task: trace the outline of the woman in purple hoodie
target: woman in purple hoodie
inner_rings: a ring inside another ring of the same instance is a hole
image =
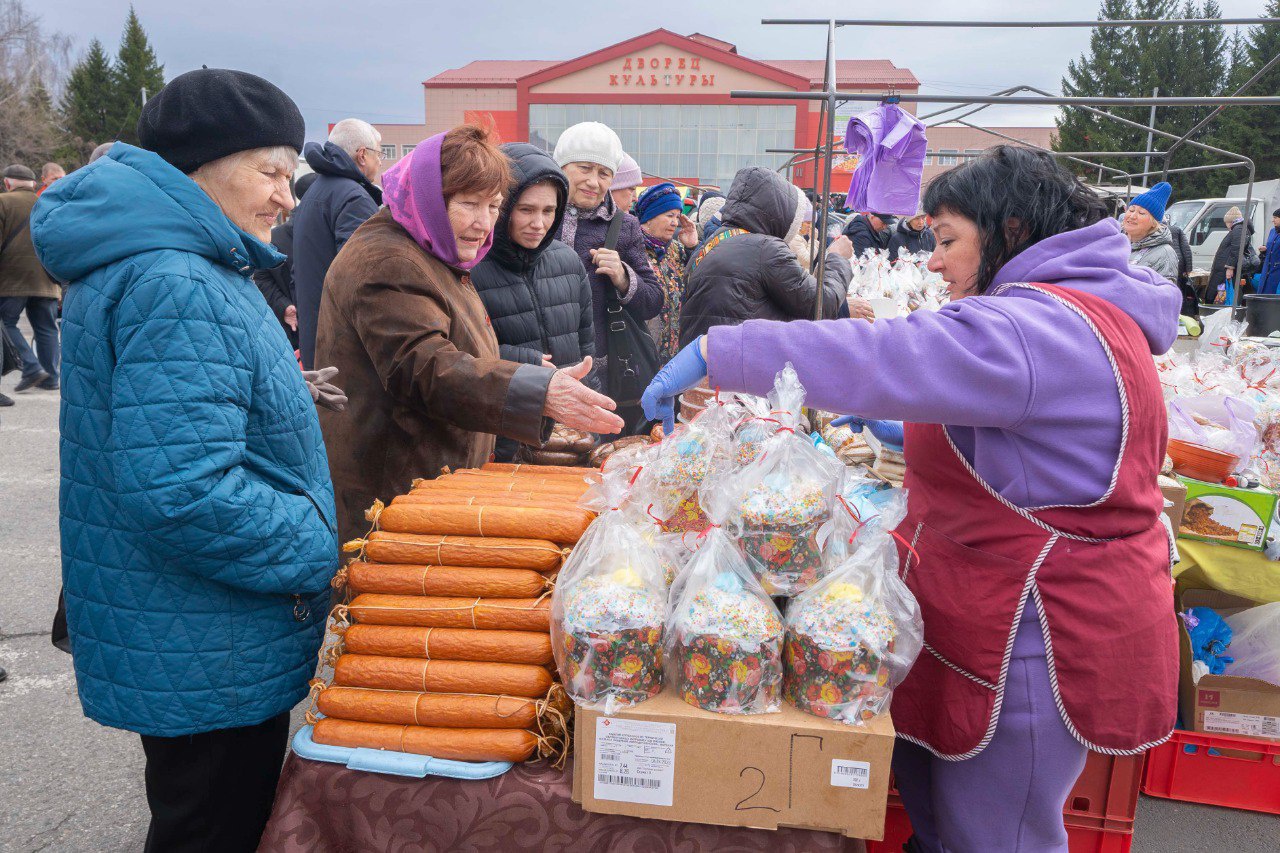
[[[1163,403],[1151,355],[1165,352],[1175,339],[1180,296],[1174,284],[1149,270],[1129,267],[1129,241],[1092,194],[1047,154],[1004,145],[934,180],[923,199],[939,243],[929,265],[947,280],[952,301],[940,310],[887,321],[754,322],[713,329],[663,368],[645,396],[648,417],[667,416],[673,396],[708,373],[713,387],[764,395],[785,363],[795,365],[813,406],[874,419],[872,431],[891,441],[905,439],[909,512],[902,527],[901,572],[920,603],[925,625],[925,648],[895,697],[892,714],[900,737],[893,766],[915,833],[912,850],[1067,850],[1062,808],[1090,749],[1114,755],[1135,754],[1166,740],[1174,724],[1178,657],[1170,576],[1171,543],[1159,520],[1163,504],[1156,480],[1167,438]]]

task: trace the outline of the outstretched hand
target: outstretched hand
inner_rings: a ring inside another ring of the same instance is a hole
[[[647,419],[663,421],[664,433],[670,435],[674,430],[674,406],[676,397],[684,391],[697,385],[707,374],[707,362],[702,352],[704,337],[700,337],[682,349],[658,373],[642,395],[641,403]]]
[[[593,359],[588,355],[582,362],[556,371],[550,382],[542,414],[570,428],[609,436],[621,432],[625,425],[622,419],[615,414],[616,404],[612,399],[589,388],[580,381],[590,373]]]
[[[337,412],[341,412],[345,410],[348,399],[344,392],[330,381],[340,370],[336,367],[330,366],[319,370],[309,371],[303,370],[302,375],[314,402],[318,406]]]
[[[834,419],[831,423],[832,427],[849,426],[854,433],[859,433],[866,429],[883,445],[889,449],[901,452],[904,442],[904,430],[902,422],[887,420],[867,419],[853,415],[847,415]]]

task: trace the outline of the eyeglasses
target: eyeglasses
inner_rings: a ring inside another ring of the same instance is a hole
[[[384,158],[382,151],[380,149],[376,149],[365,146],[367,147],[362,147],[358,150],[368,151],[373,153],[379,161],[382,161]]]

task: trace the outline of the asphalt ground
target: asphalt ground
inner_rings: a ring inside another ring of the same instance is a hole
[[[57,504],[58,472],[58,394],[41,390],[13,395],[14,376],[0,381],[0,389],[16,399],[16,406],[0,409],[0,665],[9,671],[0,689],[0,851],[129,851],[142,849],[148,818],[142,781],[142,752],[136,735],[103,727],[83,717],[76,695],[70,657],[52,646],[48,634],[60,582]],[[1280,819],[1270,816],[1143,797],[1139,804],[1133,850],[1142,853],[1177,851],[1219,851],[1223,853],[1258,853],[1280,849]],[[295,710],[295,726],[300,724],[300,712]]]

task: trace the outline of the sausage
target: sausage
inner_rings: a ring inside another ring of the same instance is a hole
[[[391,506],[410,504],[441,506],[472,506],[523,507],[536,506],[551,509],[579,509],[575,499],[565,495],[546,496],[535,492],[488,492],[468,495],[462,492],[453,490],[415,490],[391,499]]]
[[[539,572],[527,569],[485,568],[368,563],[357,561],[347,567],[347,587],[355,593],[380,593],[385,594],[460,597],[509,598],[534,598],[545,592],[548,586],[547,577]]]
[[[579,540],[593,519],[592,513],[583,509],[565,509],[526,505],[516,507],[440,505],[436,504],[394,504],[383,509],[378,519],[379,528],[389,532],[467,536],[541,539],[563,544],[574,544]]]
[[[446,475],[436,479],[420,482],[413,490],[460,490],[469,493],[525,491],[551,496],[556,495],[576,497],[585,491],[588,484],[584,482],[575,482],[562,478],[540,480],[530,477],[508,477],[477,473],[469,474]]]
[[[593,475],[591,469],[573,466],[536,466],[525,463],[505,463],[491,462],[486,464],[480,469],[463,469],[467,470],[479,470],[486,473],[503,474],[514,476],[525,475],[539,477],[558,475],[581,479]]]
[[[441,628],[356,624],[346,630],[344,641],[346,651],[354,654],[414,658],[423,658],[542,665],[550,665],[553,659],[551,640],[548,634],[529,631],[495,630],[478,630],[467,628]]]
[[[545,695],[553,683],[552,676],[546,667],[534,665],[482,662],[417,659],[353,654],[349,653],[341,656],[335,664],[333,685],[341,686],[428,692],[497,694],[535,698]]]
[[[532,758],[538,746],[538,737],[531,732],[517,729],[472,729],[429,727],[358,722],[325,718],[316,723],[312,737],[316,743],[345,747],[383,749],[431,756],[436,758],[466,761],[499,761],[522,762]]]
[[[327,717],[353,721],[450,728],[521,729],[539,729],[538,700],[505,696],[443,694],[340,687],[330,687],[320,692],[317,701],[317,709]]]
[[[547,571],[558,569],[564,556],[561,548],[553,542],[539,539],[453,536],[375,531],[365,541],[365,557],[372,562],[419,565],[444,565],[487,568],[519,568]]]
[[[356,622],[382,625],[527,631],[549,633],[550,598],[498,599],[441,597],[400,596],[365,593],[357,596],[349,606],[350,615]]]

